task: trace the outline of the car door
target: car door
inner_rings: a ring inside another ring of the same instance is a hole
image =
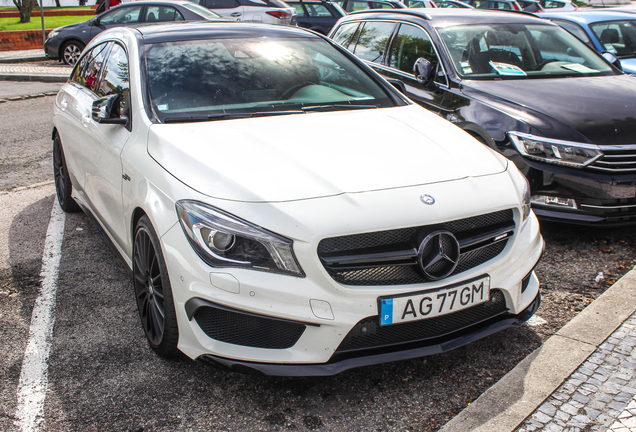
[[[113,236],[115,241],[121,246],[125,244],[126,234],[125,221],[123,216],[122,197],[122,190],[123,174],[120,154],[131,135],[131,128],[114,124],[100,124],[91,119],[87,130],[93,138],[91,145],[86,151],[91,157],[87,164],[87,171],[85,187],[86,194],[90,197],[93,209],[98,215],[103,224]],[[120,116],[131,118],[132,110],[129,94],[130,90],[128,60],[127,54],[123,46],[114,42],[103,67],[102,79],[94,90],[93,100],[117,94],[120,101],[119,112]]]
[[[139,24],[143,7],[142,5],[137,5],[134,4],[115,8],[103,14],[96,20],[94,25],[91,30],[91,38],[94,38],[98,34],[110,28],[124,26],[129,26]]]
[[[434,45],[426,31],[420,27],[412,24],[401,23],[392,42],[385,64],[375,69],[386,78],[399,80],[404,84],[406,92],[409,98],[431,111],[443,115],[445,110],[443,104],[443,100],[448,87],[447,77]],[[413,68],[415,63],[420,57],[427,60],[433,65],[434,71],[430,82],[422,83],[416,79]]]
[[[387,48],[396,26],[396,22],[384,21],[367,21],[358,29],[357,34],[351,42],[348,48],[351,51],[358,57],[370,63],[371,68],[383,63],[386,53]]]
[[[334,16],[330,10],[323,4],[319,3],[305,3],[304,4],[310,25],[305,27],[314,29],[325,34],[332,28],[339,18]],[[300,19],[299,24],[300,26]]]
[[[98,81],[101,76],[102,68],[106,55],[110,49],[111,44],[107,42],[96,46],[87,52],[78,62],[71,77],[69,86],[65,86],[56,101],[61,110],[60,118],[65,127],[59,128],[69,170],[73,176],[72,181],[79,194],[83,196],[87,173],[84,168],[91,156],[87,151],[93,138],[88,131],[88,126],[91,120],[92,101],[96,98],[91,88],[96,88]]]
[[[225,18],[243,20],[243,6],[236,0],[201,0],[201,4]]]

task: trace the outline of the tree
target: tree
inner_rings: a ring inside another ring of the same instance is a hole
[[[30,23],[31,12],[33,7],[38,2],[35,0],[13,0],[13,2],[19,11],[20,17],[20,23]]]

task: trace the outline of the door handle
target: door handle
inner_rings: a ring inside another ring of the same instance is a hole
[[[230,16],[234,17],[238,17],[242,15],[240,12],[235,12],[230,15]]]

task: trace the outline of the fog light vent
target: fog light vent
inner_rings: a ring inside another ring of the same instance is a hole
[[[251,347],[273,349],[284,349],[292,347],[302,335],[306,328],[305,324],[242,312],[220,307],[214,307],[209,303],[205,306],[199,307],[194,314],[193,318],[208,337],[222,342]]]

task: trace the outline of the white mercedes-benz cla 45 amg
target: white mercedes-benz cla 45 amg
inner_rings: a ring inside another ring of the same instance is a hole
[[[66,212],[82,210],[97,224],[131,268],[140,320],[150,345],[161,357],[182,353],[236,370],[278,375],[330,375],[354,367],[428,355],[449,350],[527,320],[539,307],[539,283],[533,271],[544,249],[538,223],[531,209],[528,183],[512,163],[450,123],[416,105],[350,53],[317,34],[297,28],[237,23],[191,24],[186,23],[113,29],[102,33],[90,42],[55,100],[53,120],[55,182],[59,203]]]

